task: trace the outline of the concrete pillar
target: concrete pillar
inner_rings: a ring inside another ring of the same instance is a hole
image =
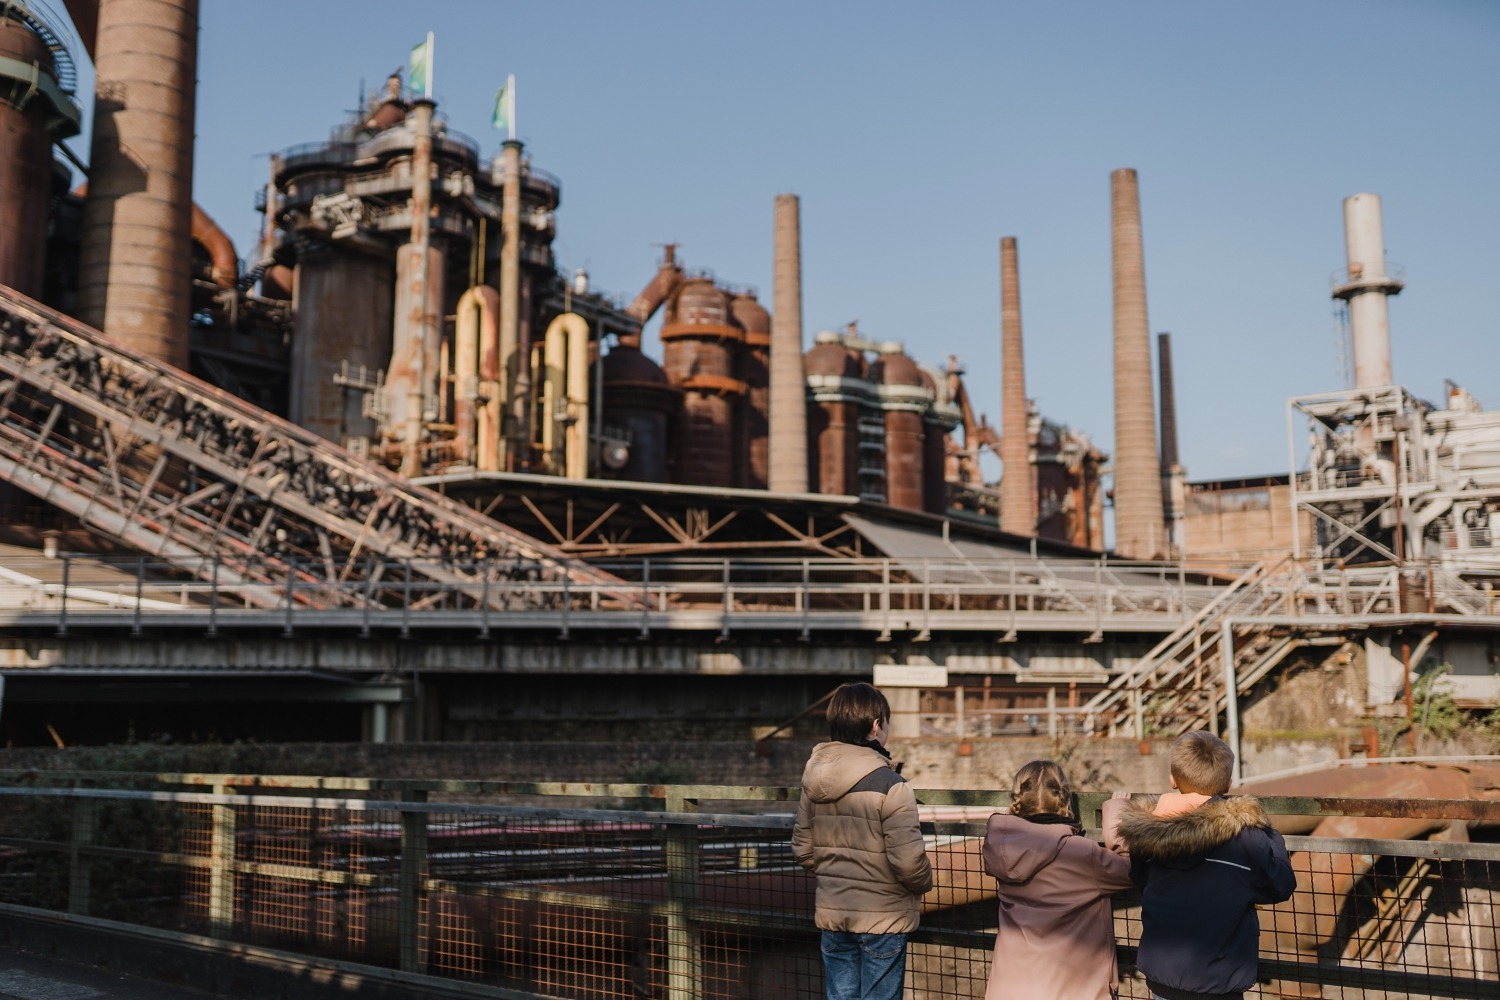
[[[1001,528],[1007,533],[1033,537],[1036,533],[1037,507],[1034,469],[1031,463],[1024,367],[1016,238],[1004,237],[1001,241],[1002,353],[1002,435]]]
[[[89,184],[81,232],[79,318],[142,352],[180,368],[188,367],[191,277],[191,215],[198,20],[198,0],[99,0],[95,54],[95,96]]]
[[[1151,371],[1151,353],[1147,312],[1138,181],[1135,169],[1121,168],[1111,174],[1114,325],[1115,480],[1115,551],[1128,558],[1151,559],[1166,551],[1164,512]]]
[[[781,194],[775,202],[773,278],[774,284],[771,334],[769,388],[769,438],[770,460],[767,485],[772,492],[806,492],[808,487],[807,417],[806,384],[802,339],[802,309],[800,251],[800,204],[797,195]]]

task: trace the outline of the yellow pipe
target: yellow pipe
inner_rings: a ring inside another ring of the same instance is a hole
[[[588,360],[589,326],[583,317],[573,313],[563,313],[551,321],[545,334],[544,373],[543,462],[550,472],[575,479],[587,478],[588,437]]]
[[[480,285],[467,289],[458,302],[454,349],[456,442],[459,463],[474,465],[482,471],[498,471],[499,465],[501,403],[499,397],[498,292],[493,288]]]

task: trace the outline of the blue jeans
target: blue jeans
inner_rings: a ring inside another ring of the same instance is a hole
[[[902,996],[906,959],[907,935],[903,933],[883,934],[865,934],[824,930],[821,937],[821,946],[825,975],[825,1000],[898,1000]]]

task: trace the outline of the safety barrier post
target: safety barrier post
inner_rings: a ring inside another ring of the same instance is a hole
[[[88,916],[91,900],[91,863],[86,851],[92,845],[95,831],[95,802],[92,798],[78,797],[73,800],[72,819],[68,855],[69,864],[68,901],[68,913]]]
[[[421,917],[428,871],[428,839],[427,812],[418,810],[402,810],[401,815],[401,847],[398,892],[398,933],[401,971],[420,972],[425,964]],[[408,790],[402,793],[402,802],[425,803],[428,796],[424,790]]]
[[[236,821],[234,806],[226,803],[216,803],[210,807],[211,819],[209,890],[209,919],[211,936],[223,939],[229,938],[232,930],[235,909]],[[226,783],[217,783],[212,787],[215,796],[228,796],[232,790]]]
[[[667,902],[662,907],[666,925],[668,980],[666,995],[674,1000],[696,1000],[702,996],[703,976],[703,960],[701,936],[694,923],[692,911],[701,897],[701,847],[697,826],[689,823],[671,823],[666,828]],[[665,805],[668,812],[697,811],[697,799],[681,797],[680,790],[669,789]]]

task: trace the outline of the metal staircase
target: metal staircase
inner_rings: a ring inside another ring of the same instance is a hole
[[[412,577],[433,585],[434,602],[501,609],[550,606],[558,600],[558,583],[590,584],[626,606],[639,606],[639,594],[612,589],[619,579],[567,558],[562,552],[352,455],[325,440],[180,371],[115,344],[104,335],[0,285],[0,478],[70,514],[91,530],[176,566],[182,573],[242,592],[247,604],[258,606],[354,607],[398,605],[411,594]],[[515,581],[536,581],[537,588],[515,587]]]
[[[1237,620],[1271,615],[1292,596],[1285,583],[1294,565],[1291,558],[1260,564],[1243,574],[1213,600],[1149,651],[1133,668],[1115,677],[1107,687],[1083,706],[1083,711],[1093,715],[1095,732],[1172,735],[1212,725],[1224,702],[1224,644],[1227,640],[1233,647],[1237,693],[1245,693],[1291,652],[1315,641],[1303,631],[1288,632],[1268,623]]]

